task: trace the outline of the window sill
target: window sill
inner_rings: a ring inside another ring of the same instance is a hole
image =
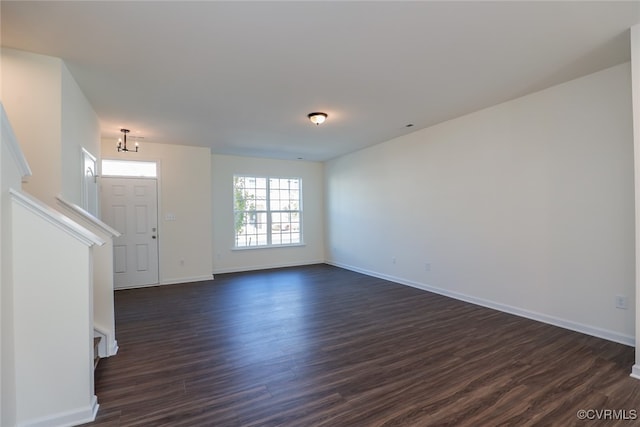
[[[241,247],[234,247],[230,249],[233,251],[241,251],[259,249],[271,249],[284,248],[299,247],[303,247],[307,245],[304,243],[297,243],[295,244],[272,245],[253,246]]]

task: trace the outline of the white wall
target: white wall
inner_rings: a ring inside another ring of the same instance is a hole
[[[61,59],[6,48],[2,48],[2,100],[13,129],[32,170],[33,174],[24,185],[23,189],[46,203],[53,205],[55,197],[61,193],[62,160],[61,153],[61,144],[62,126],[61,122],[62,100],[62,91],[61,86],[63,65]]]
[[[22,211],[13,211],[13,236],[5,235],[8,214],[3,216],[3,247],[12,244],[2,255],[2,329],[2,425],[31,424],[36,418],[56,413],[57,424],[73,420],[88,421],[93,417],[96,403],[93,395],[92,338],[92,301],[90,252],[85,246],[82,255],[65,250],[63,238],[55,245],[42,241],[47,238],[25,224]],[[54,205],[56,196],[63,194],[70,200],[80,202],[81,143],[96,152],[99,145],[99,129],[96,115],[63,63],[60,59],[10,49],[2,49],[2,100],[20,145],[31,167],[32,174],[22,188],[49,205]],[[6,187],[3,181],[2,208],[5,215],[8,208]],[[3,180],[8,172],[3,158]],[[41,368],[49,369],[50,373],[35,372]],[[43,261],[37,257],[48,251]],[[42,425],[53,425],[48,419]],[[16,228],[25,234],[16,235]],[[74,286],[72,293],[65,287]],[[65,272],[56,274],[64,266]],[[57,369],[50,370],[51,362]],[[77,363],[86,361],[86,367]],[[55,263],[63,258],[64,263]],[[72,275],[76,281],[68,280]]]
[[[61,193],[67,201],[82,206],[82,184],[83,174],[82,147],[99,159],[100,153],[100,128],[97,116],[95,112],[64,63],[61,63],[62,102],[61,115]]]
[[[633,141],[632,137],[630,67],[627,63],[506,103],[458,118],[328,162],[325,169],[326,185],[327,259],[332,263],[387,278],[626,343],[633,344],[635,320]],[[628,310],[615,309],[615,295],[627,296]]]
[[[98,348],[100,357],[107,357],[115,355],[118,350],[115,327],[114,298],[113,237],[120,236],[118,232],[79,206],[71,203],[60,196],[56,208],[61,212],[105,241],[105,245],[93,247],[93,326],[102,338]]]
[[[101,344],[100,357],[107,357],[115,355],[118,350],[116,335],[114,306],[113,253],[113,235],[105,233],[101,233],[88,225],[84,225],[107,242],[104,246],[93,248],[93,299],[94,303],[93,322],[94,329],[98,330],[104,337],[105,342]]]
[[[5,426],[15,425],[15,386],[14,325],[13,288],[12,277],[13,269],[11,217],[11,205],[8,192],[10,188],[20,188],[23,172],[20,166],[28,168],[19,150],[19,146],[3,108],[1,113],[0,162],[0,425]]]
[[[97,409],[96,398],[94,394],[92,342],[93,333],[91,244],[103,242],[96,236],[46,207],[38,210],[14,199],[11,212],[12,230],[12,267],[15,373],[16,425],[35,426],[76,425],[93,420]],[[74,229],[74,234],[67,230]]]
[[[6,267],[3,267],[4,261],[3,254],[7,254],[9,237],[8,234],[8,221],[5,227],[5,220],[6,216],[3,212],[6,205],[3,201],[5,190],[5,176],[4,178],[5,167],[3,163],[5,147],[4,135],[2,135],[0,142],[0,425],[5,425],[5,416],[8,422],[14,422],[13,417],[3,415],[3,407],[8,407],[3,403],[8,397],[4,391],[10,388],[4,384],[7,377],[3,372],[13,371],[13,361],[6,370],[5,365],[8,361],[6,357],[3,357],[4,351],[8,351],[13,352],[13,337],[11,332],[12,326],[6,330],[5,329],[12,321],[12,316],[5,320],[7,310],[4,306],[7,297],[3,298],[5,281],[9,276],[5,278]],[[6,124],[6,113],[2,106],[0,129],[0,133]],[[11,333],[10,342],[7,338],[8,333]],[[4,345],[5,340],[9,341]],[[7,307],[10,311],[12,307]],[[6,250],[3,246],[7,246]],[[6,346],[8,350],[4,350]]]
[[[104,139],[102,143],[102,158],[158,161],[160,175],[158,180],[159,204],[158,218],[160,271],[160,284],[167,284],[212,279],[211,220],[211,173],[210,152],[209,148],[149,143],[142,142],[138,153],[117,153],[116,148],[116,141]],[[175,216],[175,221],[165,220],[168,213]]]
[[[640,195],[640,24],[631,28],[630,33],[632,80],[633,130],[634,146],[635,182],[635,254],[636,275],[635,279],[636,293],[636,307],[640,306]],[[640,353],[636,346],[635,363],[631,375],[640,380]],[[635,329],[636,343],[640,343],[640,312],[636,311],[636,318]]]
[[[213,183],[213,221],[214,273],[220,273],[318,263],[324,262],[323,181],[323,168],[321,162],[293,161],[219,155],[211,155]],[[304,246],[234,250],[233,179],[234,174],[242,174],[262,176],[301,177],[303,185],[303,234]]]
[[[54,206],[56,197],[62,194],[68,201],[81,205],[82,160],[81,147],[85,148],[98,158],[100,142],[100,130],[97,116],[91,106],[61,59],[17,50],[2,48],[2,100],[14,130],[33,172],[27,183],[23,185],[23,189],[49,205]]]

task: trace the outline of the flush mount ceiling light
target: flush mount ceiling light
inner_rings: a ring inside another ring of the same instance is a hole
[[[117,147],[117,151],[120,152],[126,152],[133,151],[138,152],[139,146],[139,145],[136,139],[135,146],[135,150],[133,149],[128,149],[127,146],[127,134],[131,131],[127,129],[121,129],[120,131],[124,134],[124,138],[119,138]]]
[[[317,125],[322,124],[326,119],[328,117],[326,113],[320,112],[315,112],[308,114],[308,117],[311,122]]]

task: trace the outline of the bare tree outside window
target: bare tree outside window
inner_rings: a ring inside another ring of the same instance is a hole
[[[293,245],[302,243],[301,178],[282,178],[236,175],[234,179],[234,208],[235,248]]]

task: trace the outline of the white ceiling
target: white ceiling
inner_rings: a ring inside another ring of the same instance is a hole
[[[215,153],[294,159],[325,160],[630,60],[628,28],[640,21],[640,2],[415,2],[393,1],[244,2],[124,1],[39,2],[3,0],[0,4],[2,45],[62,58],[99,116],[103,137],[116,139],[122,126],[144,137],[144,143],[165,143],[207,146]],[[315,127],[305,116],[312,111],[324,111],[330,116],[325,124]]]

